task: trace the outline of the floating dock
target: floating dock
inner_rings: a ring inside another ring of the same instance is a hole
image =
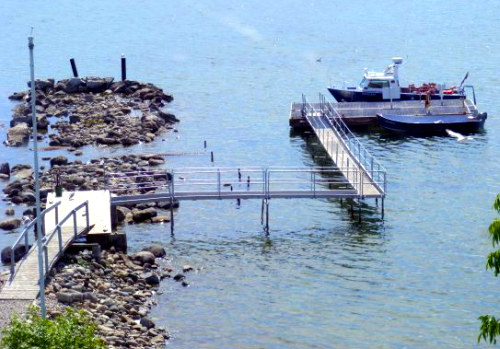
[[[306,106],[309,105],[316,110],[321,110],[326,104],[334,113],[340,117],[345,124],[351,128],[377,126],[377,119],[376,114],[407,115],[446,114],[460,114],[478,116],[478,111],[476,105],[470,99],[432,100],[429,108],[426,109],[425,100],[416,100],[385,102],[350,102],[334,103],[326,102],[321,94],[319,98],[323,100],[318,103],[307,103],[304,96],[302,102],[295,102],[291,104],[289,124],[295,129],[311,129],[310,125],[306,118]]]

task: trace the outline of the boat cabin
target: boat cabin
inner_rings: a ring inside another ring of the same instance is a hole
[[[393,64],[389,65],[383,72],[370,72],[366,69],[362,80],[359,85],[358,89],[361,90],[364,95],[377,94],[382,93],[382,100],[400,99],[401,93],[401,89],[399,84],[398,67],[403,62],[402,58],[397,57],[393,59]]]

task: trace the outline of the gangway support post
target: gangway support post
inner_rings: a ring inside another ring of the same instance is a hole
[[[170,220],[171,236],[174,236],[174,214],[173,210],[174,204],[173,196],[170,196]]]

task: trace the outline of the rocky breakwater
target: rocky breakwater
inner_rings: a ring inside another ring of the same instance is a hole
[[[103,252],[98,258],[93,257],[91,252],[84,251],[74,256],[68,256],[51,271],[52,276],[46,288],[48,311],[49,316],[54,316],[64,311],[64,307],[69,306],[85,310],[93,321],[98,324],[98,332],[105,340],[109,348],[162,348],[169,335],[164,329],[157,327],[152,319],[148,316],[149,309],[156,303],[154,297],[158,290],[160,280],[168,278],[174,281],[185,282],[185,274],[175,274],[173,269],[168,266],[166,261],[160,264],[159,259],[165,255],[165,250],[160,245],[154,245],[130,256],[122,253],[116,253],[112,250]],[[185,272],[193,269],[184,268]]]
[[[41,130],[47,130],[46,134],[41,133],[40,138],[48,137],[49,146],[66,146],[76,148],[91,144],[120,145],[128,146],[142,142],[151,142],[158,135],[168,129],[173,128],[173,124],[179,121],[174,115],[164,111],[165,104],[172,101],[173,97],[154,85],[130,80],[115,82],[110,78],[87,77],[62,80],[56,83],[53,79],[35,81],[36,99],[37,127]],[[30,139],[32,120],[30,91],[15,92],[9,98],[20,103],[13,109],[13,118],[7,133],[6,145],[17,146],[25,144]]]
[[[115,173],[142,173],[141,180],[155,180],[159,186],[163,180],[164,186],[168,178],[167,172],[155,171],[154,167],[165,164],[164,156],[155,154],[131,154],[118,157],[104,157],[84,163],[78,160],[71,162],[64,156],[58,156],[48,159],[51,167],[40,174],[41,187],[40,192],[42,201],[46,198],[47,194],[55,189],[56,181],[64,190],[71,191],[99,190],[105,188],[106,174]],[[31,206],[35,203],[33,171],[30,165],[15,165],[10,172],[15,179],[10,181],[2,191],[7,196],[3,199],[14,204],[24,204]],[[141,186],[139,184],[124,193],[145,193],[149,191],[155,191],[153,187]],[[133,181],[135,177],[130,177],[128,181]],[[147,176],[148,172],[152,175]]]

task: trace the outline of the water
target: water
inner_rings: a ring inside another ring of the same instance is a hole
[[[199,3],[95,1],[42,3],[29,0],[19,3],[1,2],[0,11],[2,25],[0,69],[0,123],[9,124],[11,104],[6,98],[12,91],[24,89],[29,76],[27,40],[30,25],[35,27],[36,75],[61,79],[70,76],[69,58],[75,57],[81,75],[119,76],[120,53],[128,55],[128,78],[153,82],[174,94],[175,100],[169,109],[181,119],[177,133],[167,134],[154,144],[136,146],[132,151],[185,152],[193,155],[167,157],[169,166],[210,166],[210,156],[202,150],[205,139],[219,166],[313,166],[312,153],[321,151],[299,136],[290,135],[287,118],[290,104],[305,93],[312,101],[330,82],[359,81],[363,68],[382,69],[397,54],[405,59],[400,75],[403,83],[437,81],[458,84],[467,71],[477,93],[480,110],[489,112],[486,131],[465,144],[443,137],[397,139],[384,134],[360,134],[365,145],[387,168],[389,182],[384,221],[372,200],[363,207],[363,223],[351,219],[346,205],[336,200],[271,200],[270,238],[266,238],[260,225],[260,202],[244,201],[239,210],[233,202],[185,202],[176,215],[176,239],[170,239],[168,226],[137,225],[126,228],[133,251],[156,241],[165,245],[175,265],[190,264],[201,270],[188,275],[189,288],[167,281],[152,315],[173,334],[169,348],[420,348],[424,347],[461,348],[475,346],[479,314],[496,313],[498,280],[484,268],[486,254],[491,250],[486,227],[495,215],[490,204],[498,191],[499,105],[496,94],[499,45],[497,40],[499,3],[494,1],[415,2],[381,1],[288,1],[235,3],[227,1]],[[12,164],[33,161],[28,149],[3,148],[1,160]],[[121,154],[121,149],[97,150],[88,147],[83,158]],[[11,242],[15,235],[0,233],[0,246]],[[0,134],[2,142],[5,138],[5,127]]]

